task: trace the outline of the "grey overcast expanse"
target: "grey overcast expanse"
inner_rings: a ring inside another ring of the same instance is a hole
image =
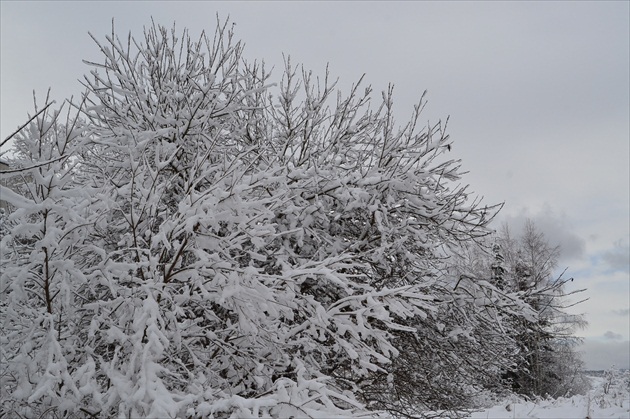
[[[377,92],[394,83],[398,121],[403,124],[425,89],[428,93],[427,122],[450,117],[448,130],[453,141],[452,157],[462,160],[463,168],[469,172],[463,180],[488,203],[506,202],[497,224],[507,221],[514,230],[520,228],[526,218],[532,218],[552,244],[562,245],[561,267],[574,279],[570,286],[587,289],[588,301],[571,309],[585,314],[590,326],[578,333],[586,338],[582,349],[587,368],[630,367],[629,260],[630,225],[629,32],[630,1],[490,2],[279,2],[57,1],[53,2],[1,1],[1,135],[3,139],[24,122],[33,108],[33,89],[42,101],[49,86],[58,103],[82,91],[78,81],[89,69],[82,59],[100,61],[99,50],[87,32],[102,40],[111,31],[112,19],[121,38],[130,31],[141,39],[143,26],[155,23],[189,29],[192,35],[215,30],[217,14],[234,22],[236,37],[246,42],[245,55],[249,60],[262,59],[280,75],[284,53],[317,75],[323,75],[327,64],[344,91],[365,72],[365,79]]]

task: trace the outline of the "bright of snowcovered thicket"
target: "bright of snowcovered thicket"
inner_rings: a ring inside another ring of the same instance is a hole
[[[59,417],[343,417],[369,415],[381,409],[405,416],[425,407],[450,409],[465,404],[469,394],[494,386],[510,363],[517,343],[502,327],[501,318],[534,318],[535,312],[514,293],[504,292],[491,283],[452,273],[448,256],[485,235],[496,208],[483,206],[462,187],[458,161],[441,159],[449,142],[441,124],[423,127],[418,122],[424,102],[419,103],[410,122],[399,128],[392,117],[392,88],[373,104],[372,90],[355,85],[343,96],[325,74],[321,80],[289,64],[277,79],[261,65],[244,61],[241,45],[223,23],[212,36],[196,40],[155,25],[147,29],[142,40],[112,36],[98,44],[103,57],[84,80],[86,94],[82,101],[55,112],[47,105],[16,137],[12,172],[5,173],[15,188],[2,187],[2,197],[15,208],[4,221],[1,245],[2,328],[1,413],[34,418],[52,412]]]

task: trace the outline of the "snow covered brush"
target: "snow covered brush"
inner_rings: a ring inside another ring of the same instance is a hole
[[[483,333],[502,333],[494,324],[516,306],[490,283],[459,285],[449,270],[449,255],[490,233],[487,226],[499,207],[482,205],[460,184],[459,162],[443,158],[450,143],[443,124],[422,127],[417,123],[425,103],[422,97],[410,121],[398,129],[393,118],[393,93],[390,86],[377,101],[370,87],[353,86],[347,97],[338,92],[326,73],[321,80],[287,62],[277,85],[262,64],[245,62],[242,47],[224,21],[209,38],[204,33],[196,40],[154,24],[146,29],[142,40],[118,38],[114,33],[98,44],[103,58],[82,81],[87,91],[80,101],[68,105],[68,115],[47,109],[14,135],[13,170],[2,175],[12,182],[1,190],[13,208],[2,225],[1,258],[1,413],[13,417],[38,417],[49,411],[60,417],[281,417],[341,417],[378,415],[381,409],[395,410],[405,398],[376,400],[370,391],[395,376],[392,363],[413,339],[415,350],[434,351],[436,361],[469,368],[462,360],[484,347]],[[497,375],[510,361],[502,348],[476,364]],[[480,310],[474,299],[494,289],[494,293]]]

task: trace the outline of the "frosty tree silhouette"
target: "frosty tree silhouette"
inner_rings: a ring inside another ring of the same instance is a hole
[[[569,314],[567,309],[585,300],[572,300],[585,289],[568,291],[565,286],[572,279],[564,276],[564,272],[558,276],[554,276],[560,253],[560,246],[551,246],[544,235],[531,220],[526,220],[523,230],[513,234],[506,223],[494,234],[485,238],[485,246],[468,246],[459,256],[459,268],[477,278],[488,276],[498,289],[515,297],[532,311],[533,316],[524,316],[520,313],[514,317],[508,315],[501,319],[507,335],[511,336],[516,345],[512,356],[513,365],[505,371],[504,377],[508,379],[513,391],[531,397],[557,397],[583,393],[589,387],[582,373],[583,365],[575,348],[582,341],[573,334],[587,324],[582,315]]]
[[[403,376],[397,360],[402,347],[415,340],[414,353],[427,369],[440,352],[450,351],[450,366],[499,340],[505,342],[483,360],[498,375],[511,341],[494,326],[503,314],[528,315],[517,299],[500,292],[490,283],[477,284],[452,273],[447,257],[491,231],[486,227],[499,207],[480,205],[460,182],[459,162],[440,158],[450,143],[441,123],[423,128],[418,123],[425,99],[416,106],[411,120],[398,129],[393,118],[393,88],[383,92],[381,101],[373,105],[372,89],[355,84],[344,97],[326,73],[321,80],[287,62],[277,87],[262,64],[246,62],[227,22],[218,25],[213,37],[193,38],[154,24],[145,30],[143,40],[119,39],[114,32],[99,46],[103,57],[84,80],[86,94],[63,121],[61,113],[47,109],[15,136],[15,166],[24,183],[19,191],[1,190],[16,209],[7,217],[2,245],[2,412],[30,417],[52,410],[61,416],[144,417],[343,417],[373,414],[372,409],[396,409],[405,400],[421,401],[425,393],[385,400],[370,393]],[[461,377],[473,377],[481,364],[467,363]],[[420,345],[427,336],[434,345]]]
[[[582,315],[570,315],[566,309],[579,302],[569,302],[568,298],[580,293],[585,290],[566,291],[565,285],[573,279],[562,276],[554,277],[554,271],[557,267],[560,250],[559,246],[551,246],[544,235],[536,226],[533,221],[528,219],[520,233],[515,238],[505,224],[496,237],[505,257],[505,272],[506,286],[524,293],[523,300],[538,313],[535,322],[519,320],[514,328],[518,335],[519,344],[523,358],[518,361],[520,365],[512,375],[513,385],[520,393],[537,396],[563,396],[576,394],[588,387],[582,374],[583,365],[575,349],[582,341],[574,335],[575,331],[582,328],[587,324]]]

